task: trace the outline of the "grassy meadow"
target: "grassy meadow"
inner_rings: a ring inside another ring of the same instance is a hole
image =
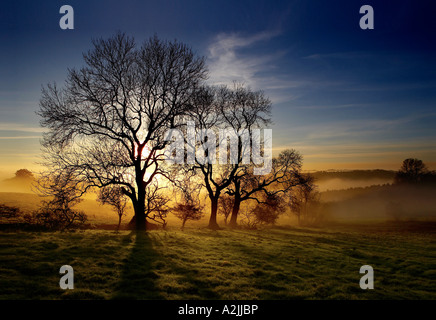
[[[285,226],[252,230],[227,230],[211,231],[199,225],[190,225],[182,232],[175,226],[166,231],[157,229],[140,235],[130,231],[86,230],[71,232],[44,232],[2,231],[0,235],[0,299],[436,299],[436,226],[432,223],[404,223],[365,225],[338,225],[316,229]],[[74,290],[63,290],[59,288],[59,267],[67,264],[74,268]],[[359,270],[362,265],[371,265],[374,269],[374,290],[361,290],[359,284],[360,277]]]

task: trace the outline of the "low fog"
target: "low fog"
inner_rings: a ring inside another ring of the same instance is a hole
[[[327,223],[361,223],[391,221],[436,220],[436,199],[434,195],[436,190],[435,186],[399,186],[393,184],[393,179],[388,177],[376,177],[372,176],[367,179],[357,178],[340,178],[336,172],[332,178],[323,176],[315,182],[318,187],[320,204],[317,208],[317,218],[312,226],[321,226]],[[0,203],[19,207],[23,213],[29,213],[37,209],[43,199],[33,192],[34,179],[30,177],[20,177],[12,174],[8,175],[2,173],[0,183]],[[96,201],[96,194],[88,194],[76,208],[86,212],[90,222],[99,226],[116,224],[118,218],[116,213],[109,205],[102,205]],[[278,224],[297,225],[296,218],[289,209],[278,219]],[[199,226],[207,222],[209,201],[204,197],[202,201],[205,205],[205,216],[199,221],[191,221],[186,225]],[[168,221],[168,226],[179,227],[181,223],[174,215],[169,214]],[[133,216],[133,211],[130,205],[126,211],[126,216],[122,219],[122,224],[127,224]],[[218,222],[224,227],[224,216],[218,216]],[[242,208],[240,219],[243,219],[244,213]]]
[[[392,221],[429,220],[436,219],[436,199],[434,195],[436,191],[434,187],[423,187],[386,185],[384,186],[377,186],[333,191],[322,193],[321,197],[325,207],[325,213],[331,220],[353,222],[376,221],[381,221],[385,220]]]
[[[319,192],[322,192],[330,190],[339,190],[352,188],[367,187],[375,185],[379,185],[390,184],[393,182],[393,179],[374,178],[370,179],[348,179],[332,178],[334,179],[322,180],[317,182]]]

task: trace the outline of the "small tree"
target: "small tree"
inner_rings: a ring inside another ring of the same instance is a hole
[[[116,212],[118,216],[118,223],[117,230],[119,230],[121,224],[122,218],[125,214],[125,210],[127,206],[128,202],[128,198],[123,192],[121,188],[113,186],[109,186],[99,190],[98,197],[98,201],[104,205],[106,204],[111,206]]]
[[[186,221],[191,220],[200,220],[203,216],[204,215],[202,210],[203,208],[193,204],[182,204],[178,203],[173,209],[173,214],[177,217],[182,220],[182,223],[181,230],[184,230],[184,228]]]
[[[317,186],[315,185],[313,176],[309,175],[305,175],[305,183],[298,185],[292,189],[289,193],[289,205],[292,213],[297,216],[298,222],[299,225],[306,224],[310,224],[315,222],[317,218],[317,213],[319,209],[319,192],[316,190]]]
[[[179,178],[173,179],[172,180],[176,189],[176,205],[173,209],[173,214],[177,217],[182,220],[182,224],[181,229],[184,230],[185,223],[189,220],[200,220],[204,215],[203,211],[204,207],[200,204],[200,193],[202,186],[200,183],[196,182],[195,175],[195,171],[183,171],[182,175],[179,174]],[[177,198],[177,195],[181,196],[179,201]]]
[[[257,204],[253,211],[257,221],[262,224],[275,224],[279,216],[284,210],[283,201],[278,194],[268,194],[263,202]]]
[[[50,201],[43,201],[43,203],[39,210],[35,211],[33,217],[36,224],[43,226],[51,230],[64,230],[70,228],[74,228],[84,224],[87,220],[86,214],[82,211],[75,210],[71,208],[69,203],[67,199],[55,197],[55,199]]]
[[[166,219],[170,210],[170,208],[168,204],[171,200],[164,190],[168,188],[164,186],[159,186],[159,180],[154,180],[146,187],[145,202],[145,213],[148,219],[149,219],[160,224],[165,228],[167,223]]]
[[[34,176],[32,172],[26,169],[19,169],[21,170],[17,170],[15,174],[15,178],[25,180],[33,180],[34,178]]]
[[[243,214],[244,218],[241,222],[245,226],[250,229],[253,229],[260,225],[274,225],[279,217],[281,213],[283,213],[285,209],[284,202],[282,198],[283,197],[276,193],[267,194],[267,193],[257,200],[257,204],[251,209],[246,210]]]
[[[0,204],[0,221],[4,219],[8,221],[19,218],[20,214],[20,209],[17,207],[9,206],[4,204]]]
[[[233,196],[233,205],[230,223],[230,227],[235,227],[237,223],[237,217],[242,203],[249,200],[255,200],[261,202],[258,200],[269,196],[285,194],[294,187],[306,183],[305,178],[301,173],[302,165],[302,157],[300,153],[293,149],[289,149],[281,151],[277,158],[272,158],[272,171],[266,175],[254,175],[252,171],[252,166],[243,166],[237,175],[233,175],[232,182],[226,193]]]
[[[232,197],[227,194],[226,194],[222,196],[219,203],[220,204],[219,209],[219,214],[223,215],[224,217],[224,221],[225,225],[227,225],[227,221],[232,212],[234,205],[234,201],[233,197]]]
[[[429,173],[427,166],[422,162],[424,161],[414,158],[409,158],[404,160],[400,169],[396,174],[394,180],[395,184],[414,184],[421,183]]]
[[[36,188],[39,192],[41,196],[50,198],[50,200],[42,201],[42,205],[37,211],[33,212],[33,220],[38,224],[52,230],[64,230],[68,228],[78,227],[87,221],[87,215],[82,211],[74,210],[73,207],[82,201],[80,198],[82,193],[78,191],[77,185],[74,179],[73,171],[59,171],[56,176],[50,175],[42,175],[39,179]]]

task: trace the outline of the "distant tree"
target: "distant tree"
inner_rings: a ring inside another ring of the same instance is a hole
[[[128,202],[128,197],[124,193],[120,187],[112,186],[109,186],[99,189],[98,197],[98,201],[103,204],[111,205],[116,212],[118,216],[118,223],[117,230],[119,230],[121,224],[122,218],[125,214],[125,212]]]
[[[232,212],[232,210],[234,206],[234,201],[233,197],[232,197],[227,194],[223,194],[225,195],[221,196],[219,204],[219,214],[223,215],[224,217],[224,221],[225,225],[227,225],[227,221]]]
[[[296,186],[290,190],[288,197],[289,201],[289,206],[293,214],[297,217],[299,226],[303,223],[308,224],[315,222],[316,218],[316,214],[319,209],[319,192],[316,190],[317,186],[315,185],[313,176],[306,174],[305,177],[305,183]]]
[[[19,169],[21,170],[17,170],[15,174],[15,178],[25,180],[23,179],[29,180],[33,180],[34,178],[34,176],[32,172],[26,169]]]
[[[404,160],[400,169],[396,174],[394,180],[395,184],[417,184],[423,182],[429,173],[427,166],[422,162],[424,161],[414,158],[409,158]]]
[[[313,172],[312,174],[318,181],[334,179],[361,180],[374,179],[379,179],[390,180],[394,178],[396,172],[389,170],[376,169],[374,170],[335,170],[321,171]]]
[[[18,207],[10,206],[3,204],[0,203],[0,218],[9,219],[14,219],[18,217],[20,213],[20,209]]]
[[[203,211],[204,207],[200,202],[200,194],[202,185],[196,178],[193,171],[187,170],[189,171],[182,171],[182,175],[179,174],[177,178],[172,180],[175,186],[176,202],[175,206],[173,208],[173,214],[178,218],[182,220],[181,230],[184,230],[185,225],[188,220],[200,220],[204,215]]]

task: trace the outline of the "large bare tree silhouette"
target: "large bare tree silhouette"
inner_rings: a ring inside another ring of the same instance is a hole
[[[195,102],[189,112],[190,118],[195,125],[196,145],[191,147],[195,147],[196,153],[194,168],[201,176],[211,204],[211,212],[208,227],[212,229],[220,229],[217,221],[218,205],[220,197],[230,185],[235,177],[248,165],[252,168],[253,160],[250,140],[253,136],[253,130],[263,128],[270,123],[271,103],[262,91],[255,91],[235,83],[233,87],[224,86],[204,88],[197,96]],[[233,134],[232,139],[226,135],[221,136],[217,130]],[[228,147],[228,139],[234,141],[233,146]],[[215,158],[218,150],[219,159]],[[204,155],[200,154],[204,150]]]
[[[93,40],[94,48],[83,55],[86,65],[79,69],[69,69],[65,87],[59,88],[54,83],[43,87],[38,114],[41,116],[41,125],[49,130],[43,136],[44,162],[48,169],[54,172],[65,170],[74,172],[75,182],[84,192],[93,187],[100,188],[117,184],[131,200],[134,208],[136,229],[146,229],[148,211],[147,204],[147,190],[151,190],[151,196],[156,198],[156,176],[163,174],[161,163],[164,159],[161,151],[168,142],[164,140],[166,130],[178,128],[199,87],[207,76],[204,59],[195,55],[191,49],[182,43],[163,41],[154,36],[138,48],[134,39],[120,32],[109,39]]]

